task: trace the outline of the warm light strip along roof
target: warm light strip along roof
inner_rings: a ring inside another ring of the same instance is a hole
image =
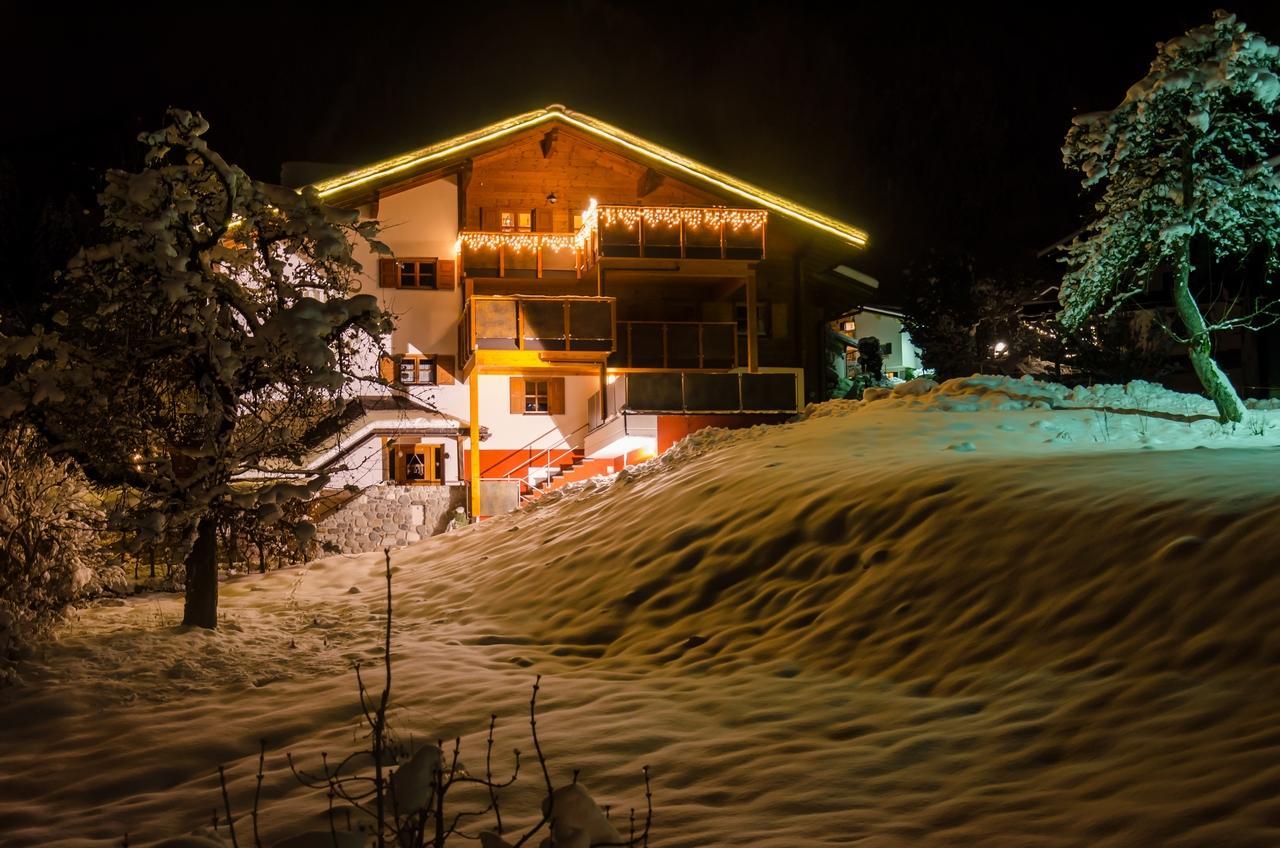
[[[544,109],[522,114],[437,144],[404,154],[315,184],[322,198],[436,163],[443,163],[474,148],[555,120],[560,120],[572,127],[660,163],[666,168],[688,175],[728,193],[860,247],[867,245],[868,236],[865,232],[626,132],[602,121],[555,104]]]

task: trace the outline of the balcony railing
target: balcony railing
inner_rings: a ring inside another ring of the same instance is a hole
[[[737,325],[733,322],[670,322],[620,321],[617,326],[617,347],[607,362],[611,367],[628,368],[702,369],[731,369],[738,365]]]
[[[470,277],[552,277],[579,278],[594,262],[591,240],[592,233],[585,229],[577,233],[505,232],[462,232],[458,240],[458,255],[462,263],[462,275]]]
[[[575,233],[504,231],[463,231],[458,235],[457,254],[461,262],[461,277],[581,277],[603,257],[764,260],[768,214],[766,210],[709,206],[649,206],[597,205],[593,202],[584,213],[582,227]]]
[[[597,207],[597,257],[761,260],[765,258],[766,231],[768,214],[766,210],[717,207],[649,206],[606,205]]]
[[[594,297],[513,295],[495,296],[475,295],[467,301],[460,325],[463,359],[476,350],[582,351],[611,352],[615,346],[615,299],[606,297]]]
[[[588,400],[589,422],[595,427],[621,413],[660,414],[794,413],[802,408],[800,398],[800,375],[798,371],[710,373],[708,372],[630,373],[619,375],[606,388],[605,403],[602,407],[599,391]]]

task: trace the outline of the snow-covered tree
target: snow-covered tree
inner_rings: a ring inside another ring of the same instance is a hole
[[[359,371],[372,358],[358,354],[389,329],[388,319],[372,295],[352,295],[360,265],[352,256],[352,242],[376,236],[376,222],[357,222],[354,214],[325,206],[316,194],[257,182],[211,150],[202,137],[209,127],[200,115],[171,109],[167,127],[141,138],[147,148],[143,170],[110,172],[101,198],[104,240],[77,253],[56,285],[47,309],[48,323],[22,338],[0,339],[14,378],[0,390],[0,415],[18,413],[39,425],[55,455],[70,457],[97,483],[122,489],[139,528],[187,539],[185,624],[215,627],[217,614],[216,534],[220,520],[249,508],[266,523],[280,517],[282,504],[314,495],[328,478],[297,469],[314,435],[340,421],[351,381],[377,378]]]
[[[1241,421],[1245,406],[1212,355],[1213,332],[1230,328],[1259,328],[1280,318],[1275,298],[1244,304],[1208,321],[1191,288],[1193,244],[1203,244],[1216,257],[1262,255],[1268,276],[1278,264],[1275,250],[1280,239],[1280,182],[1276,175],[1277,117],[1280,107],[1280,50],[1225,12],[1217,11],[1212,22],[1160,46],[1147,76],[1129,89],[1121,105],[1110,111],[1074,117],[1063,148],[1065,165],[1082,172],[1085,189],[1100,189],[1095,216],[1065,256],[1071,267],[1060,290],[1061,320],[1073,328],[1099,313],[1111,314],[1120,303],[1144,290],[1147,280],[1164,265],[1175,271],[1174,303],[1193,367],[1224,421]]]

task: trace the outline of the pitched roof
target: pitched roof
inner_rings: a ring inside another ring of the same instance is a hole
[[[336,198],[357,189],[372,188],[428,170],[445,167],[467,157],[480,148],[487,147],[508,137],[550,122],[559,122],[632,153],[663,168],[822,232],[843,242],[863,248],[869,238],[864,231],[703,164],[588,115],[554,104],[544,108],[505,119],[485,127],[315,183],[322,198]]]

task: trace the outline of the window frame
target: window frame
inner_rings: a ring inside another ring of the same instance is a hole
[[[446,483],[444,471],[444,444],[428,442],[397,443],[393,440],[384,445],[384,450],[388,455],[384,468],[384,481],[396,485],[412,486],[417,485],[442,485]],[[423,478],[413,479],[409,477],[409,457],[422,457]]]
[[[438,356],[433,355],[405,354],[398,357],[397,368],[397,381],[400,385],[411,386],[439,386]],[[413,380],[404,380],[404,368],[410,362],[413,366]],[[430,368],[430,380],[422,380],[422,373],[426,366]]]
[[[545,379],[525,379],[523,384],[524,394],[524,414],[551,414],[550,397],[550,381]],[[542,408],[537,408],[540,400]],[[540,386],[541,391],[537,391]]]
[[[397,266],[396,273],[397,287],[402,289],[423,290],[439,290],[438,257],[404,257],[395,259]],[[424,266],[430,266],[429,285],[421,282],[429,276],[423,273]],[[412,265],[414,270],[406,276],[405,266]]]

